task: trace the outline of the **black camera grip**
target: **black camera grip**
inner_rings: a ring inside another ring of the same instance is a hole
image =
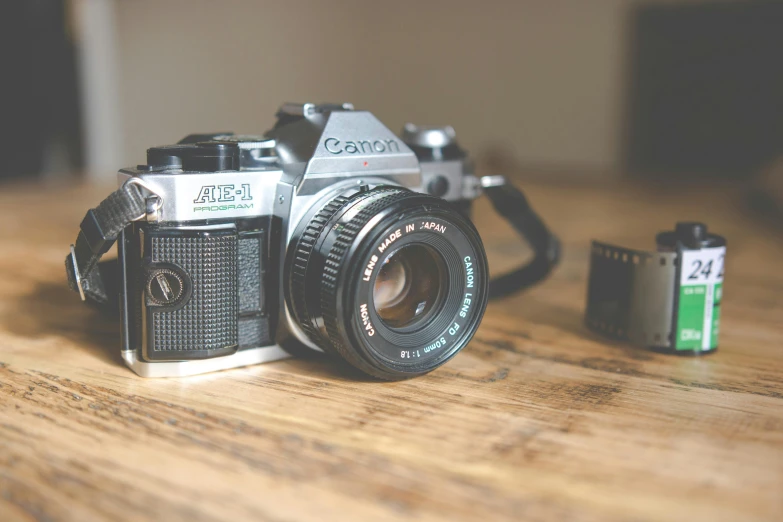
[[[209,358],[234,353],[239,346],[238,331],[239,297],[238,264],[239,236],[234,228],[211,230],[190,230],[154,227],[144,235],[144,259],[150,260],[143,265],[142,291],[145,301],[147,348],[146,358],[150,360],[184,360]],[[170,293],[171,301],[164,301],[155,293],[162,278]]]

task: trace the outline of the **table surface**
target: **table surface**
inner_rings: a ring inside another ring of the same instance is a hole
[[[369,382],[338,362],[320,358],[294,359],[192,378],[144,380],[124,367],[119,356],[118,326],[82,304],[64,283],[63,259],[85,210],[108,193],[104,187],[5,185],[0,196],[4,216],[0,223],[0,518],[4,520],[390,520],[394,519],[577,520],[783,520],[783,323],[783,242],[779,233],[754,220],[743,206],[742,191],[730,186],[666,189],[634,184],[600,187],[525,186],[529,199],[564,242],[564,262],[547,282],[518,296],[491,303],[474,341],[450,363],[426,376],[403,382]],[[699,219],[729,239],[720,350],[700,358],[655,354],[598,337],[582,325],[591,238],[631,247],[652,248],[656,232],[671,228],[676,220]],[[496,274],[526,255],[526,250],[483,201],[478,203],[475,216]]]

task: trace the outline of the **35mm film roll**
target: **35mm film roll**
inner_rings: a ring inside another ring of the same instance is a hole
[[[706,353],[716,350],[718,344],[726,240],[719,235],[708,233],[707,226],[701,223],[686,222],[677,224],[674,231],[661,232],[656,236],[657,251],[653,252],[628,249],[593,240],[592,246],[586,315],[587,327],[608,336],[660,351],[685,354]]]

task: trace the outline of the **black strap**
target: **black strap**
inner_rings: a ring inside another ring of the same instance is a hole
[[[138,185],[126,182],[121,188],[111,194],[95,208],[88,210],[80,226],[80,231],[75,244],[71,246],[71,254],[66,257],[65,264],[68,282],[71,289],[81,294],[83,300],[89,300],[101,305],[113,306],[113,298],[116,294],[112,289],[116,284],[116,271],[107,266],[102,268],[98,262],[114,243],[122,230],[132,222],[145,215],[146,209],[146,199]]]
[[[510,272],[494,278],[490,281],[489,290],[490,299],[503,297],[529,287],[545,278],[559,262],[561,248],[558,238],[551,233],[534,211],[521,191],[501,178],[492,176],[496,180],[502,180],[498,184],[485,186],[484,190],[498,213],[507,220],[534,251],[534,258],[527,264]]]
[[[71,253],[65,260],[67,277],[71,289],[82,294],[83,299],[91,301],[105,308],[115,308],[119,274],[116,262],[98,263],[102,256],[109,250],[125,227],[145,214],[147,201],[137,184],[127,183],[87,213],[81,224],[81,229]],[[522,192],[498,176],[492,178],[501,182],[484,188],[494,207],[530,245],[534,252],[534,258],[527,264],[515,270],[492,279],[489,286],[489,298],[503,297],[526,288],[544,279],[558,263],[560,255],[560,244],[558,238],[551,233],[530,206]]]

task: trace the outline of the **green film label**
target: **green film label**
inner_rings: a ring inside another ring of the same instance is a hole
[[[712,323],[711,344],[713,348],[717,347],[720,323],[720,309],[722,294],[722,282],[714,285],[713,311],[712,318]]]
[[[718,342],[720,307],[722,295],[723,268],[725,257],[725,247],[716,247],[682,252],[680,283],[675,345],[676,350],[708,350],[717,347]]]

